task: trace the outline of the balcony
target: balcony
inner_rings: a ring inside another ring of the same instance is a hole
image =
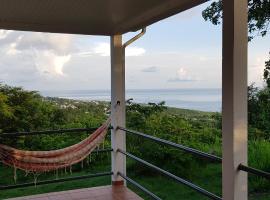
[[[30,200],[28,199],[35,200],[81,200],[85,199],[102,200],[143,200],[140,197],[130,190],[123,186],[104,186],[100,187],[94,187],[90,188],[73,190],[58,192],[48,193],[30,196],[14,198],[10,199],[11,200]]]
[[[247,43],[247,0],[229,0],[223,1],[223,25],[222,36],[223,40],[222,51],[222,143],[222,158],[187,147],[131,130],[126,129],[125,90],[125,48],[145,33],[145,27],[166,18],[206,2],[206,0],[138,0],[134,1],[120,0],[94,0],[90,1],[78,0],[40,1],[18,0],[0,0],[0,28],[10,30],[33,31],[45,32],[109,36],[111,40],[111,147],[111,170],[107,172],[47,181],[14,185],[1,186],[0,190],[48,184],[59,182],[91,178],[97,176],[111,176],[112,186],[107,187],[109,198],[113,199],[115,195],[115,190],[120,190],[120,199],[126,195],[135,195],[125,187],[127,182],[142,190],[153,199],[161,199],[154,192],[149,190],[128,177],[126,171],[126,157],[130,158],[146,166],[151,168],[181,184],[185,185],[190,188],[211,199],[238,200],[248,200],[248,181],[246,172],[265,177],[269,179],[269,173],[258,170],[247,166],[247,145],[248,141],[247,132]],[[126,151],[126,134],[132,134],[170,146],[203,158],[222,164],[222,195],[214,194],[188,181],[139,158]],[[122,38],[123,34],[141,30],[142,32],[125,43]],[[90,195],[92,190],[84,189],[77,195]],[[11,134],[3,134],[4,137],[24,135],[30,133],[19,133]],[[47,133],[55,133],[60,131],[47,131]],[[46,194],[44,198],[53,199]],[[64,197],[69,192],[63,192]],[[96,189],[102,191],[104,187]],[[29,134],[42,134],[38,132]],[[135,199],[140,197],[134,196]]]

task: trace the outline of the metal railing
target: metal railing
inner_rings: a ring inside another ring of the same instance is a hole
[[[206,153],[186,146],[175,143],[149,135],[136,131],[127,129],[122,127],[118,127],[119,130],[122,130],[126,132],[127,133],[129,133],[146,138],[159,143],[171,146],[173,147],[184,151],[198,156],[201,157],[212,160],[213,161],[222,163],[222,158],[218,157],[218,156]]]
[[[160,198],[145,188],[135,181],[130,178],[119,172],[118,171],[118,175],[125,179],[125,180],[138,188],[154,199],[157,200],[161,200],[161,198]]]
[[[120,149],[116,150],[132,159],[145,165],[148,167],[157,171],[180,183],[185,185],[202,194],[205,196],[215,200],[221,200],[221,198],[214,194],[192,183],[171,173],[156,166],[150,163],[135,156]]]
[[[41,181],[34,183],[36,182],[34,182],[19,184],[12,185],[0,186],[0,190],[14,189],[19,188],[23,188],[31,186],[43,185],[47,184],[56,183],[60,183],[70,181],[86,179],[103,176],[109,176],[113,174],[113,172],[101,172],[103,173],[90,174],[88,175],[78,176],[63,178],[56,179],[50,180]]]
[[[211,199],[217,200],[221,200],[222,198],[213,193],[210,192],[190,182],[171,173],[152,164],[146,161],[131,154],[120,149],[117,150],[117,151],[134,160],[150,168],[155,170],[164,175],[172,179],[177,182],[187,186],[205,196]],[[200,157],[203,158],[209,159],[209,160],[221,163],[223,161],[220,157],[200,151],[192,148],[188,147],[162,139],[136,131],[121,127],[117,127],[118,129],[127,132],[125,133],[130,133],[156,142],[162,144],[167,145],[192,154]],[[141,184],[139,188],[143,188],[146,190]],[[153,199],[157,199],[155,198],[153,197]],[[153,195],[148,194],[151,196]]]
[[[240,164],[238,167],[238,170],[241,170],[249,173],[255,175],[265,178],[270,180],[270,174],[269,172],[261,171],[263,170],[258,170],[258,169],[243,165],[244,164]]]
[[[167,145],[186,152],[197,156],[203,158],[220,163],[222,162],[222,158],[215,155],[214,155],[207,153],[182,145],[169,141],[152,136],[147,134],[136,131],[121,127],[117,127],[118,129],[134,135],[148,139],[164,145]],[[117,150],[117,151],[134,160],[140,163],[145,165],[150,168],[155,170],[162,174],[163,174],[173,179],[178,182],[187,186],[207,197],[211,199],[214,199],[221,200],[222,198],[196,185],[167,171],[160,168],[146,161],[131,154],[120,149]],[[270,179],[270,173],[240,164],[238,168],[238,169],[267,179]],[[118,174],[121,176],[126,180],[136,186],[140,189],[145,192],[154,199],[161,199],[155,195],[142,186],[137,183],[129,178],[129,180],[122,174]]]
[[[22,136],[39,135],[45,134],[47,135],[52,134],[56,134],[71,133],[82,132],[93,131],[97,129],[99,127],[94,127],[90,128],[82,128],[64,129],[51,130],[39,131],[22,132],[6,133],[2,133],[1,132],[0,137],[15,137]]]
[[[116,151],[123,154],[128,157],[150,168],[155,170],[164,175],[176,181],[177,182],[185,185],[205,196],[211,199],[221,200],[222,198],[188,181],[173,174],[150,163],[127,152],[121,149],[117,149]],[[169,141],[162,139],[136,131],[121,127],[117,127],[117,129],[124,131],[128,133],[148,139],[161,144],[170,146],[188,153],[190,153],[201,158],[208,159],[212,161],[220,163],[222,162],[222,158],[205,152]],[[85,179],[96,177],[113,175],[113,172],[102,172],[100,173],[92,174],[80,176],[70,177],[50,180],[46,180],[38,182],[33,182],[20,184],[0,186],[0,190],[13,189],[18,188],[22,188],[31,186],[40,185],[70,181]],[[38,131],[26,132],[4,133],[0,134],[0,137],[5,138],[23,136],[37,135],[46,134],[52,134],[73,133],[80,132],[93,131],[98,128],[75,128],[73,129],[64,129],[54,130]],[[151,192],[135,181],[130,178],[119,172],[118,171],[118,175],[124,179],[144,192],[152,198],[156,200],[162,200],[158,196]],[[247,166],[240,164],[238,170],[244,171],[270,180],[270,173]],[[107,149],[101,149],[93,151],[93,153],[106,152],[110,152],[114,150],[109,148]]]

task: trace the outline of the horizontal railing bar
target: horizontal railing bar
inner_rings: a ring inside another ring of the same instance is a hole
[[[125,131],[125,132],[135,134],[135,135],[143,137],[154,141],[159,143],[168,145],[178,149],[182,150],[186,152],[191,153],[200,157],[202,157],[218,162],[222,163],[222,158],[215,155],[214,155],[207,153],[182,145],[169,141],[162,139],[149,135],[136,131],[127,129],[122,127],[118,127],[118,129]]]
[[[194,184],[173,174],[158,167],[150,163],[135,156],[120,149],[117,150],[117,151],[145,165],[149,167],[150,168],[154,169],[159,172],[171,178],[180,183],[185,185],[202,194],[205,196],[209,197],[209,198],[217,200],[221,200],[222,198]]]
[[[59,183],[63,182],[70,181],[78,180],[91,178],[103,176],[109,176],[113,174],[113,172],[104,172],[100,173],[92,174],[87,175],[71,177],[58,179],[51,180],[47,180],[34,183],[35,182],[19,184],[14,185],[0,186],[0,190],[12,189],[19,188],[29,187],[30,186],[41,185],[55,183]]]
[[[152,197],[153,199],[157,200],[161,200],[161,198],[160,198],[145,188],[135,181],[126,176],[120,172],[118,172],[118,175],[125,179],[125,180],[138,188],[144,192],[148,195]]]
[[[114,150],[111,148],[107,148],[105,149],[98,149],[91,152],[94,153],[102,153],[105,152],[103,153],[107,152],[111,152]]]
[[[270,173],[268,172],[267,172],[260,170],[247,166],[246,166],[242,164],[241,163],[238,167],[238,169],[244,171],[255,175],[260,176],[262,177],[270,180]]]
[[[7,137],[20,136],[35,135],[46,134],[63,133],[67,133],[80,132],[93,131],[99,128],[97,127],[93,127],[91,128],[81,128],[65,129],[50,130],[40,131],[23,132],[6,133],[2,133],[1,132],[0,137]]]

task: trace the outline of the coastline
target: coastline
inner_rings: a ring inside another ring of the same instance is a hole
[[[156,89],[154,90],[146,89],[143,90],[126,90],[126,99],[132,98],[134,103],[135,102],[140,104],[157,103],[165,101],[167,107],[184,109],[191,110],[195,110],[209,112],[221,112],[221,89],[170,89],[166,90],[162,89]],[[83,101],[89,102],[94,101],[110,101],[110,90],[62,90],[54,91],[41,91],[40,94],[46,97],[56,97],[66,99],[78,100]]]

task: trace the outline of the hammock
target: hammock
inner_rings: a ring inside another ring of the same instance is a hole
[[[29,151],[19,150],[6,145],[0,144],[0,161],[9,166],[14,167],[15,170],[20,169],[27,172],[27,173],[31,172],[36,173],[46,172],[60,169],[70,167],[74,164],[78,163],[82,161],[95,149],[104,141],[110,122],[109,118],[104,124],[97,129],[94,133],[90,135],[85,139],[78,143],[68,147],[61,149],[49,151]]]

